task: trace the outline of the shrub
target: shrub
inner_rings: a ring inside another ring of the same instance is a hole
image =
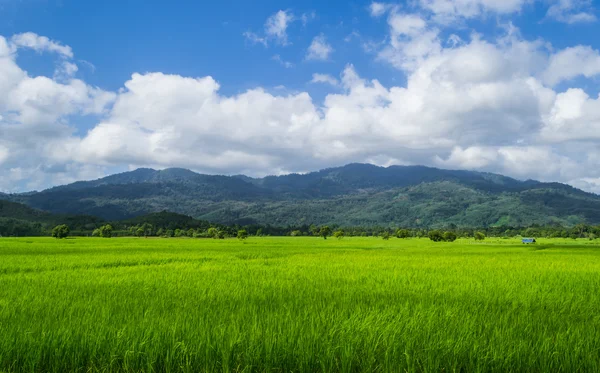
[[[428,235],[431,240],[435,242],[440,242],[444,240],[443,234],[438,230],[433,230],[429,232]]]
[[[343,239],[344,237],[344,232],[341,230],[337,230],[339,231],[334,232],[333,236],[338,239]]]
[[[409,238],[410,236],[410,232],[406,229],[398,229],[396,232],[396,237],[402,239]]]
[[[480,232],[476,232],[474,236],[475,240],[477,240],[481,241],[485,240],[486,237],[484,233]]]
[[[206,233],[207,237],[215,239],[218,239],[219,237],[219,233],[217,229],[213,227],[212,227],[208,229]]]
[[[454,232],[448,231],[446,232],[445,232],[443,236],[443,240],[447,242],[452,242],[456,241],[457,237],[457,236]]]
[[[98,236],[104,238],[111,238],[113,233],[113,227],[109,224],[103,226],[98,229]]]
[[[52,231],[52,237],[59,239],[63,239],[68,237],[70,230],[68,226],[64,224],[63,225],[59,225],[55,227]]]
[[[239,230],[237,234],[237,238],[241,240],[244,240],[248,238],[248,232],[244,229],[240,230]]]

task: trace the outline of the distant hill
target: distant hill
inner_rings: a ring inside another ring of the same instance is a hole
[[[58,214],[54,214],[44,211],[37,210],[22,204],[4,200],[0,200],[0,236],[12,236],[10,235],[22,236],[26,235],[33,236],[38,235],[46,231],[59,224],[67,224],[73,230],[89,230],[94,228],[100,226],[103,220],[97,217],[89,216]]]
[[[600,197],[560,183],[544,183],[530,180],[522,181],[495,174],[466,171],[444,170],[420,166],[394,166],[385,168],[367,164],[351,164],[343,167],[331,168],[312,173],[252,178],[245,176],[218,176],[198,174],[184,169],[168,169],[164,170],[140,169],[110,176],[94,181],[83,181],[34,193],[5,196],[10,200],[56,214],[94,215],[106,220],[131,219],[145,214],[168,211],[223,224],[268,224],[276,226],[311,224],[334,224],[346,226],[377,226],[440,227],[448,226],[469,227],[506,225],[520,226],[556,224],[573,225],[582,222],[600,225]]]

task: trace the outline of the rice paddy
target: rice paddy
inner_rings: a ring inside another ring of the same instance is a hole
[[[121,238],[117,239],[80,238],[61,240],[46,238],[0,239],[0,372],[216,372],[484,372],[528,371],[553,372],[600,371],[600,247],[590,241],[543,240],[537,245],[523,245],[517,240],[487,240],[483,244],[461,239],[453,243],[434,243],[425,239],[407,239],[347,238],[340,240],[305,237],[297,238],[251,238],[246,241],[226,240]]]

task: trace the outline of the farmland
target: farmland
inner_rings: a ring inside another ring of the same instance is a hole
[[[109,239],[80,238],[61,240],[46,238],[0,238],[0,371],[36,371],[53,372],[76,371],[337,371],[344,372],[429,371],[600,371],[600,247],[589,240],[543,240],[537,245],[527,246],[514,239],[489,239],[481,243],[463,239],[452,243],[434,243],[426,239],[346,238],[342,240],[310,238],[251,238],[243,242],[238,240],[113,238]]]

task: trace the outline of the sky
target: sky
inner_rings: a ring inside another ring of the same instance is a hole
[[[411,0],[399,2],[339,1],[168,1],[0,0],[0,192],[30,191],[144,167],[156,168],[181,167],[203,173],[260,176],[312,171],[357,162],[381,165],[415,165],[494,172],[520,179],[563,182],[591,192],[600,193],[600,17],[600,3],[590,0]]]

